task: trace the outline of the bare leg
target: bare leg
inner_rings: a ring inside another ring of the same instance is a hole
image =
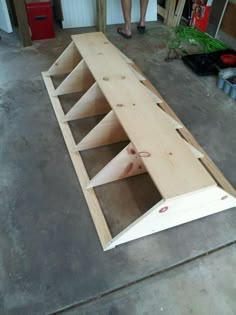
[[[123,11],[124,19],[125,23],[123,28],[122,29],[123,32],[128,35],[131,35],[131,12],[132,4],[131,0],[121,0],[122,7]]]
[[[147,9],[148,1],[150,0],[140,0],[140,24],[138,25],[143,26],[145,26],[145,18]]]

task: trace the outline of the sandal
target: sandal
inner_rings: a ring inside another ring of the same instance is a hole
[[[126,39],[131,39],[132,37],[132,35],[128,35],[122,31],[122,28],[118,28],[117,31],[117,33]]]
[[[146,30],[146,27],[144,26],[140,26],[140,24],[137,25],[137,29],[139,33],[140,34],[144,34]]]

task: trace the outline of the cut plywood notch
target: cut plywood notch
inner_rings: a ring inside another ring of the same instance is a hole
[[[105,184],[110,182],[129,177],[144,173],[146,173],[146,170],[141,159],[138,155],[136,150],[132,143],[130,143],[109,163],[90,181],[88,188],[89,188]]]
[[[163,102],[156,94],[151,91],[153,90],[150,90],[145,84],[144,86],[152,98],[156,104],[159,104]]]
[[[133,61],[130,59],[123,53],[117,48],[113,45],[113,46],[117,51],[123,60],[128,64],[133,64]]]
[[[129,67],[130,69],[139,81],[143,81],[147,79],[143,76],[143,75],[138,72],[131,66]]]
[[[172,124],[175,129],[180,129],[184,127],[179,123],[179,122],[174,119],[164,111],[163,112],[167,120]]]
[[[65,120],[68,121],[99,115],[104,114],[109,112],[111,108],[103,95],[97,83],[95,82],[89,89],[81,98],[70,110],[65,116]]]
[[[197,159],[203,158],[204,156],[204,154],[198,150],[192,145],[185,140],[184,141],[188,147],[189,147],[191,151]]]
[[[76,146],[76,150],[79,151],[90,149],[119,142],[128,140],[127,136],[119,122],[114,112],[110,111],[89,133],[88,135],[84,137],[80,143]]]
[[[71,72],[82,59],[82,58],[78,51],[73,42],[72,42],[60,56],[53,64],[48,71],[47,75],[50,76],[66,74]]]
[[[95,81],[86,64],[83,59],[73,70],[64,80],[57,88],[55,91],[55,95],[60,96],[58,95],[63,95],[78,92],[86,91],[94,82]]]

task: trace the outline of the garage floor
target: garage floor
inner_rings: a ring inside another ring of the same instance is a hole
[[[41,71],[46,71],[68,44],[71,34],[94,31],[93,27],[84,29],[58,30],[57,39],[35,42],[33,47],[22,48],[16,35],[1,33],[0,50],[0,164],[1,168],[0,179],[0,315],[80,314],[123,315],[157,314],[180,315],[198,314],[231,315],[236,314],[236,243],[236,211],[232,209],[126,244],[104,253],[101,247],[92,221],[57,122],[41,76]],[[217,89],[215,77],[197,77],[181,61],[165,62],[167,38],[171,35],[168,28],[151,23],[149,27],[150,31],[144,36],[134,35],[132,40],[128,41],[117,35],[115,27],[108,27],[107,37],[140,67],[232,184],[236,187],[236,102]],[[111,214],[120,197],[111,190],[106,198],[110,200]],[[148,186],[135,185],[131,180],[130,184],[142,194],[150,193]]]

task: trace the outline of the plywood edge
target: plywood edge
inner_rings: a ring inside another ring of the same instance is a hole
[[[162,200],[158,202],[155,206],[150,209],[126,228],[117,235],[105,246],[104,251],[109,250],[116,247],[116,246],[129,241],[129,240],[133,240],[144,236],[148,234],[138,236],[138,235],[134,238],[130,238],[128,241],[127,238],[124,242],[124,237],[126,237],[129,233],[131,231],[135,228],[139,227],[140,224],[142,224],[142,222],[145,222],[145,219],[150,216],[153,212],[154,211],[158,208],[162,209],[163,208],[165,204],[165,200],[163,198]]]
[[[161,95],[152,84],[149,80],[146,80],[142,83],[147,87],[161,99],[162,101],[159,105],[164,111],[183,126],[183,128],[179,129],[180,134],[182,135],[184,139],[194,147],[200,152],[204,155],[203,156],[200,160],[205,168],[220,186],[227,192],[233,196],[236,197],[236,191],[229,181],[227,180],[223,174],[215,164],[210,158],[207,153],[203,149],[192,135],[179,118],[163,98]],[[130,66],[134,67],[136,71],[142,73],[140,69],[135,63]]]
[[[94,190],[86,188],[90,180],[84,165],[83,161],[79,152],[73,152],[76,144],[71,131],[68,122],[63,122],[64,113],[62,108],[58,96],[52,96],[56,93],[52,81],[50,77],[48,77],[47,72],[42,72],[42,74],[49,96],[56,116],[68,150],[74,167],[82,189],[84,195],[88,205],[91,215],[97,231],[97,233],[101,242],[103,249],[105,248],[107,243],[112,239],[112,237],[107,224],[101,208],[98,201]]]

